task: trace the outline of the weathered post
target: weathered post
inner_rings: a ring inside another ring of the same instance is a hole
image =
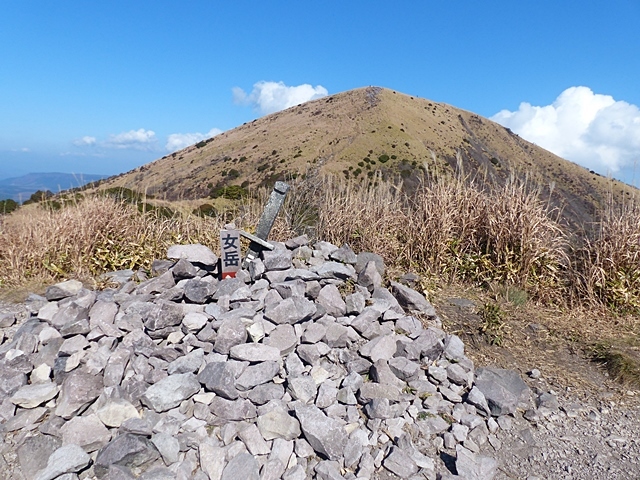
[[[233,229],[225,229],[220,231],[221,253],[221,279],[230,278],[234,278],[240,269],[241,254],[240,243],[240,231]]]
[[[250,236],[244,232],[239,232],[244,236],[251,240],[248,252],[242,265],[245,269],[250,262],[254,260],[259,254],[262,249],[271,247],[266,241],[272,228],[276,218],[284,202],[287,193],[290,187],[286,182],[277,181],[262,214],[256,229],[256,236]]]

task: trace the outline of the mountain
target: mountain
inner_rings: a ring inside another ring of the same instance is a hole
[[[563,159],[527,141],[500,125],[473,113],[444,104],[378,87],[367,87],[341,93],[305,103],[258,119],[108,180],[103,185],[125,187],[145,192],[169,200],[206,198],[217,188],[233,185],[248,188],[272,184],[277,180],[302,176],[307,179],[323,173],[335,173],[351,178],[359,178],[379,172],[385,178],[401,177],[409,193],[426,171],[433,175],[451,175],[459,171],[480,181],[503,182],[513,174],[539,184],[555,204],[563,208],[564,216],[572,223],[588,223],[611,194],[617,199],[632,195],[635,189],[621,182],[603,177],[576,164]]]
[[[106,178],[106,175],[86,174],[46,173],[30,173],[23,176],[4,179],[0,179],[0,200],[5,199],[12,199],[18,202],[22,202],[28,199],[34,193],[39,190],[45,191],[49,190],[54,193],[68,189],[83,186],[90,182]]]

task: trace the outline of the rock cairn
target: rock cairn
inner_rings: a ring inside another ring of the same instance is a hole
[[[263,480],[428,478],[491,479],[496,474],[497,462],[485,454],[485,445],[500,443],[496,434],[530,393],[515,371],[475,368],[458,336],[445,334],[433,306],[409,284],[390,282],[389,289],[383,286],[384,265],[380,256],[320,242],[309,247],[307,237],[299,237],[266,252],[235,278],[217,280],[217,256],[203,245],[174,246],[168,250],[168,259],[154,262],[152,279],[128,270],[107,275],[116,287],[92,292],[73,279],[48,288],[44,297],[32,295],[26,300],[31,315],[17,326],[12,315],[0,316],[0,422],[4,435],[0,471],[15,479],[132,479]]]

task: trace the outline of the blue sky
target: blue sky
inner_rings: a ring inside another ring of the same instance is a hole
[[[323,1],[235,2],[149,0],[94,2],[81,1],[5,0],[0,9],[0,178],[41,171],[117,174],[158,158],[177,148],[302,100],[369,85],[376,85],[460,107],[499,121],[533,142],[600,172],[638,183],[640,154],[640,4],[637,0],[496,1]]]

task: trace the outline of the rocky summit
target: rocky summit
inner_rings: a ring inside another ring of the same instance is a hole
[[[401,282],[383,286],[384,264],[379,256],[321,242],[310,245],[306,237],[277,244],[233,278],[218,281],[217,256],[202,245],[171,247],[167,259],[154,262],[151,279],[136,271],[113,272],[104,278],[114,287],[92,292],[73,279],[48,288],[44,296],[30,295],[25,318],[4,314],[0,320],[0,424],[3,434],[0,468],[3,478],[48,480],[97,479],[298,480],[310,479],[492,479],[499,465],[489,452],[496,452],[517,408],[539,417],[558,406],[553,395],[543,391],[534,404],[530,391],[516,372],[492,368],[475,369],[460,338],[446,333],[434,308],[421,293]]]

